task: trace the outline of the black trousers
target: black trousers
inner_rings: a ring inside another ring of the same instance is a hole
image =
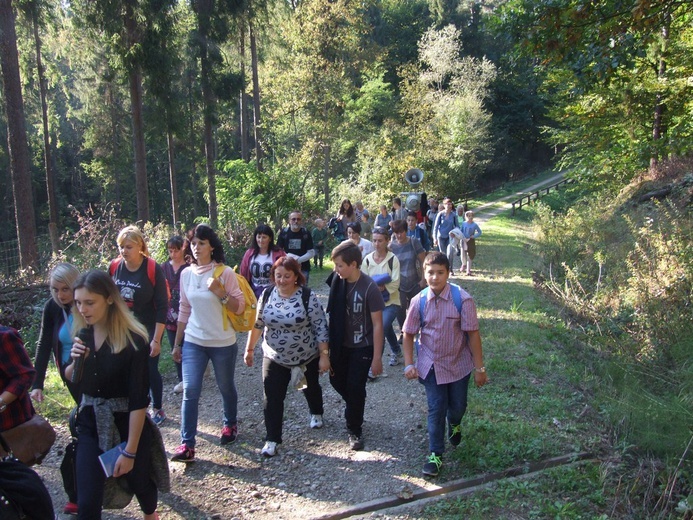
[[[76,463],[78,498],[78,520],[100,520],[104,496],[104,486],[106,478],[98,458],[102,451],[99,447],[94,413],[92,406],[86,406],[80,412],[78,418],[78,428],[79,432],[76,459]],[[156,511],[158,496],[158,491],[154,482],[151,478],[151,454],[152,436],[146,424],[143,429],[136,455],[135,463],[132,471],[125,476],[130,489],[135,493],[141,508],[145,514],[151,514]],[[126,441],[128,433],[129,413],[116,413],[115,420],[122,440]]]
[[[350,434],[361,436],[364,416],[366,395],[366,385],[369,371],[373,358],[373,346],[354,348],[341,347],[340,351],[331,357],[332,367],[332,374],[329,381],[346,403],[345,416],[347,429]]]
[[[266,441],[282,443],[282,433],[284,409],[284,403],[291,377],[291,369],[281,365],[263,356],[263,387],[264,395],[263,408],[266,430]],[[322,389],[319,383],[319,356],[307,364],[305,374],[307,386],[302,392],[306,399],[311,414],[322,415],[324,411]]]

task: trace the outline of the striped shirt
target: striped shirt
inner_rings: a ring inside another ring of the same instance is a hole
[[[461,289],[462,311],[458,312],[452,297],[450,286],[448,283],[439,296],[429,289],[426,293],[426,301],[424,309],[424,318],[425,326],[421,328],[419,308],[421,292],[413,298],[402,330],[408,334],[415,335],[421,329],[417,356],[416,367],[420,377],[424,380],[433,366],[435,368],[436,380],[439,385],[458,381],[471,373],[474,367],[471,351],[464,332],[479,330],[475,304],[471,296],[465,291]]]

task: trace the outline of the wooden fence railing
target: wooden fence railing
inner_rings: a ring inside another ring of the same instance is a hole
[[[529,205],[532,200],[538,200],[543,194],[547,196],[551,189],[556,189],[562,185],[572,183],[574,179],[564,179],[564,180],[546,187],[543,187],[538,190],[531,193],[527,195],[524,195],[518,199],[512,202],[512,215],[515,215],[515,209],[521,209],[523,205]]]

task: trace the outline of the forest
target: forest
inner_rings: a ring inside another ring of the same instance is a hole
[[[670,0],[570,1],[366,0],[213,1],[135,0],[1,0],[2,122],[0,126],[1,242],[18,240],[20,266],[33,266],[61,249],[61,234],[78,226],[75,212],[111,210],[126,220],[185,227],[202,218],[240,235],[261,220],[277,224],[296,206],[311,214],[333,214],[342,196],[364,201],[368,208],[408,189],[402,174],[413,166],[426,171],[425,192],[459,200],[487,186],[495,186],[549,167],[552,160],[593,189],[618,189],[638,171],[672,155],[686,154],[691,146],[692,39],[690,3]]]
[[[619,454],[623,465],[609,489],[629,512],[624,518],[692,518],[690,456],[693,449],[693,317],[693,2],[686,0],[197,0],[0,0],[0,199],[0,278],[8,289],[40,284],[52,262],[69,261],[81,268],[101,266],[116,254],[114,239],[123,223],[141,223],[154,253],[162,254],[169,234],[205,220],[221,231],[234,251],[244,251],[250,233],[260,221],[278,228],[294,208],[309,218],[333,216],[344,197],[373,209],[410,189],[403,174],[412,167],[426,173],[420,188],[430,196],[476,201],[485,193],[546,170],[560,170],[573,181],[566,192],[546,197],[516,220],[532,219],[531,249],[541,257],[541,266],[532,266],[531,279],[574,339],[587,386],[595,379],[593,406],[608,420],[609,454]],[[9,317],[6,299],[0,299],[0,318],[25,325],[27,338],[33,338],[38,317]],[[523,302],[507,302],[519,313]],[[604,465],[597,473],[614,473]]]

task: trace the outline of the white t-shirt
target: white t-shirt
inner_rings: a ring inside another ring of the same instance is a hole
[[[273,264],[272,261],[272,255],[268,253],[264,255],[260,254],[252,258],[249,267],[249,271],[251,276],[252,282],[255,287],[265,287],[270,285],[270,271]]]

